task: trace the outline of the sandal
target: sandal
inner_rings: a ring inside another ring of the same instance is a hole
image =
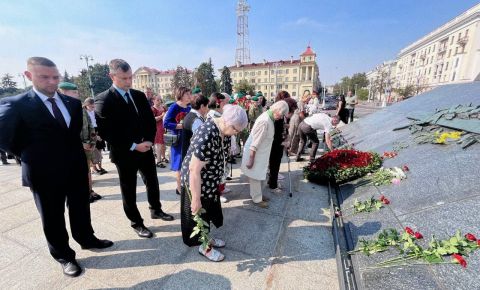
[[[210,245],[215,248],[221,248],[225,247],[226,242],[222,240],[217,238],[213,238],[209,241],[209,245]]]
[[[202,247],[202,245],[200,245],[198,250],[200,254],[204,256],[211,261],[215,262],[219,262],[223,260],[224,260],[225,256],[219,251],[212,248],[207,249]]]
[[[160,161],[167,163],[169,163],[169,160],[165,158],[164,158]]]

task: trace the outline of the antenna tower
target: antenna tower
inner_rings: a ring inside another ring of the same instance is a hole
[[[247,13],[250,11],[250,7],[245,0],[239,0],[237,6],[236,10],[237,18],[237,43],[236,54],[235,58],[236,64],[250,64],[249,34],[248,27],[248,17]]]

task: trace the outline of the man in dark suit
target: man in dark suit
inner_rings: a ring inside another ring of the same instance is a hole
[[[0,100],[0,148],[22,158],[22,181],[24,186],[30,187],[34,197],[35,203],[40,214],[45,235],[51,255],[62,264],[64,274],[71,276],[78,276],[82,271],[75,259],[75,253],[68,244],[68,235],[65,225],[64,213],[66,201],[68,206],[72,236],[80,244],[83,249],[100,248],[110,247],[113,243],[107,240],[100,240],[95,237],[90,218],[88,178],[88,171],[86,158],[80,138],[80,131],[82,127],[82,110],[80,101],[56,92],[60,77],[56,66],[51,60],[41,57],[31,57],[27,63],[28,69],[25,73],[26,77],[33,83],[33,89],[19,95]],[[53,159],[55,166],[49,166]]]
[[[151,238],[153,234],[144,224],[136,203],[137,172],[139,172],[146,186],[148,201],[150,206],[151,218],[172,221],[173,217],[163,212],[161,208],[159,186],[152,147],[156,131],[156,123],[150,106],[144,93],[130,88],[132,84],[132,70],[128,63],[120,59],[113,59],[109,65],[110,76],[113,82],[112,87],[96,96],[95,105],[99,135],[111,145],[110,158],[117,168],[119,177],[124,210],[134,230],[140,237]]]

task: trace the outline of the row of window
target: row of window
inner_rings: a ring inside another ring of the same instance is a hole
[[[249,71],[244,72],[244,76],[253,76],[257,75],[258,76],[262,75],[262,71],[258,70],[258,71],[254,72],[256,71],[247,72]],[[288,74],[290,73],[290,69],[279,69],[278,71],[277,69],[277,74]],[[296,69],[292,69],[293,74],[297,73],[297,69],[295,68]],[[275,74],[275,70],[271,70],[270,72],[273,76]],[[238,72],[238,77],[242,77],[242,72]],[[265,76],[268,75],[268,70],[265,70],[264,73]],[[237,73],[235,72],[231,75],[233,75],[233,77],[237,77]]]

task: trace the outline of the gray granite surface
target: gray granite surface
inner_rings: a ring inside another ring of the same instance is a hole
[[[396,185],[379,186],[378,190],[370,184],[357,184],[358,181],[343,185],[340,189],[344,201],[342,208],[349,208],[356,198],[363,200],[380,192],[390,199],[391,205],[376,212],[346,217],[344,222],[348,225],[355,247],[360,238],[370,239],[376,237],[381,230],[392,227],[401,231],[403,227],[408,226],[421,233],[428,239],[433,235],[441,239],[454,234],[457,229],[480,236],[480,219],[478,215],[480,207],[480,144],[476,144],[464,150],[456,144],[444,145],[424,144],[418,145],[414,142],[409,130],[392,131],[392,129],[411,123],[405,116],[432,114],[438,109],[447,108],[459,104],[480,104],[480,82],[443,86],[386,108],[359,120],[342,128],[344,135],[350,143],[354,143],[356,149],[381,153],[393,150],[394,146],[401,144],[408,147],[400,150],[396,158],[385,160],[384,167],[408,165],[410,169],[407,179]],[[352,256],[357,282],[362,288],[369,289],[480,289],[480,250],[466,258],[468,265],[466,269],[456,265],[445,264],[440,265],[407,266],[378,269],[367,268],[395,255],[396,251],[392,251],[371,256],[359,255]],[[427,246],[428,240],[422,241]]]

